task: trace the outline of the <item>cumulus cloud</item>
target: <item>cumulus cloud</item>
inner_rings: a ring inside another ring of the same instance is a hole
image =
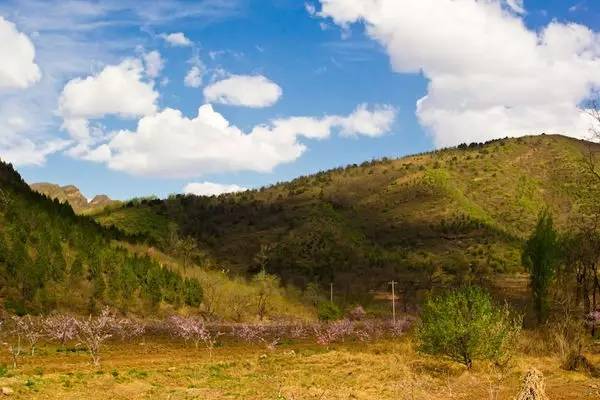
[[[233,75],[225,79],[213,83],[205,88],[203,93],[207,102],[217,103],[255,108],[261,108],[270,106],[276,103],[283,93],[281,87],[267,78],[261,75],[250,76],[248,75]]]
[[[65,148],[70,142],[58,139],[42,140],[35,136],[35,115],[27,115],[28,107],[19,95],[25,91],[24,97],[28,97],[31,90],[25,90],[41,79],[41,72],[35,61],[35,48],[30,39],[24,34],[18,31],[14,24],[0,16],[0,40],[3,44],[0,48],[0,91],[7,90],[0,98],[0,158],[4,161],[10,162],[18,166],[25,165],[43,165],[47,155]]]
[[[181,32],[177,32],[175,33],[171,33],[167,34],[165,33],[160,35],[160,37],[172,46],[177,47],[182,47],[191,46],[193,43]]]
[[[85,79],[77,78],[70,81],[65,85],[59,99],[59,112],[63,119],[63,127],[77,142],[77,146],[70,149],[69,154],[77,157],[94,159],[99,156],[87,154],[91,146],[96,144],[105,138],[105,134],[100,128],[91,126],[89,120],[113,115],[125,118],[134,118],[155,113],[158,94],[154,89],[152,83],[144,80],[144,65],[139,59],[128,59],[117,65],[110,65],[105,67],[98,74],[86,77]],[[157,70],[147,71],[150,65],[146,61],[146,74]]]
[[[158,51],[152,51],[145,54],[144,53],[143,58],[145,66],[145,72],[148,77],[153,79],[158,77],[163,69],[165,64],[163,59]]]
[[[374,106],[371,111],[366,104],[360,104],[352,113],[346,116],[342,116],[334,115],[321,118],[307,117],[292,117],[273,120],[271,126],[260,126],[254,129],[267,129],[281,135],[297,136],[301,136],[312,139],[323,139],[328,138],[331,134],[333,129],[339,129],[341,134],[345,136],[353,136],[362,135],[372,137],[377,137],[389,132],[396,116],[396,111],[392,106],[386,105],[382,105]]]
[[[578,107],[600,84],[600,35],[579,24],[552,22],[538,31],[528,29],[519,14],[524,12],[522,1],[489,0],[485,1],[461,0],[321,0],[321,10],[316,14],[330,19],[344,30],[354,23],[364,24],[367,35],[385,48],[390,58],[393,70],[399,73],[422,73],[429,81],[426,95],[417,102],[417,115],[420,122],[432,136],[436,145],[444,146],[499,137],[541,133],[563,133],[579,137],[588,137],[590,122],[585,112]]]
[[[88,160],[93,153],[97,161],[105,162],[109,168],[137,175],[177,178],[194,177],[212,173],[243,171],[269,172],[278,165],[296,160],[306,149],[305,144],[301,143],[300,138],[325,139],[337,130],[342,134],[377,136],[391,129],[395,114],[389,106],[377,106],[370,109],[365,105],[358,106],[355,111],[346,116],[331,115],[320,118],[308,117],[295,117],[273,120],[266,124],[256,126],[248,133],[231,124],[208,103],[200,107],[196,116],[192,118],[185,117],[179,110],[168,108],[157,113],[140,118],[136,131],[123,130],[114,133],[108,141],[85,154]]]
[[[158,97],[158,93],[154,91],[152,83],[143,81],[143,67],[140,61],[136,59],[128,59],[119,64],[107,66],[96,75],[89,76],[84,79],[78,78],[69,81],[65,86],[59,100],[59,110],[61,115],[69,117],[97,118],[109,114],[113,114],[125,117],[135,117],[150,114],[156,111],[155,103]]]
[[[195,65],[190,68],[184,79],[185,86],[196,88],[201,87],[203,79],[204,71],[201,66]]]
[[[338,117],[334,119],[334,123],[340,126],[342,134],[352,136],[361,135],[373,137],[377,137],[389,131],[394,120],[396,112],[394,108],[388,105],[377,106],[373,111],[368,109],[366,104],[360,104],[353,113],[346,117]]]
[[[197,116],[193,118],[187,118],[178,110],[168,108],[156,114],[140,119],[136,132],[126,131],[119,131],[108,144],[112,152],[112,156],[108,163],[110,168],[140,175],[175,177],[190,177],[209,173],[242,170],[249,170],[265,172],[269,171],[278,164],[296,159],[304,150],[304,146],[297,142],[293,136],[272,135],[267,132],[254,132],[246,134],[228,122],[222,115],[214,111],[211,105],[200,106]]]
[[[238,185],[232,184],[230,185],[210,182],[206,182],[197,183],[193,182],[187,184],[184,188],[184,193],[188,194],[192,194],[200,196],[217,196],[221,194],[228,193],[238,192],[247,190],[247,188],[242,187]]]
[[[29,37],[18,31],[14,24],[0,16],[0,42],[3,44],[0,47],[0,89],[23,89],[29,87],[41,79],[41,73],[39,68],[35,61],[35,48]]]

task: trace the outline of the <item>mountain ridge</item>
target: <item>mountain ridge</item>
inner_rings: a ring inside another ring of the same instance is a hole
[[[40,182],[38,183],[33,183],[29,185],[32,189],[47,196],[52,199],[56,199],[60,202],[66,202],[72,207],[75,212],[82,213],[91,212],[98,209],[117,204],[120,202],[111,199],[107,195],[103,194],[96,195],[90,200],[83,195],[78,187],[72,184],[61,186],[60,185],[46,182]]]

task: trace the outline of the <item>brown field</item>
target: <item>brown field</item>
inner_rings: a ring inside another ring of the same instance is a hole
[[[14,391],[9,398],[22,399],[269,399],[277,400],[312,399],[512,399],[518,390],[522,376],[532,365],[545,373],[547,393],[551,399],[600,399],[600,380],[585,373],[565,371],[559,368],[560,361],[554,356],[525,355],[524,351],[515,357],[509,366],[501,369],[485,362],[476,363],[472,371],[468,371],[461,365],[416,353],[411,338],[407,336],[399,340],[370,343],[346,343],[324,347],[309,343],[286,343],[269,352],[264,347],[227,343],[209,352],[205,349],[167,339],[154,339],[141,343],[122,343],[117,341],[107,345],[102,352],[102,367],[93,368],[85,351],[58,352],[56,346],[42,345],[35,356],[25,355],[17,369],[3,369],[0,386]],[[600,354],[585,354],[597,366],[600,362]],[[11,365],[5,352],[0,359],[0,363]]]

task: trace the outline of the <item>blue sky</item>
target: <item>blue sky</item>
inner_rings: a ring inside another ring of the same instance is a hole
[[[8,45],[7,54],[25,54],[22,60],[0,62],[0,158],[12,161],[28,182],[43,181],[77,185],[88,197],[101,192],[120,199],[153,194],[164,196],[187,189],[197,192],[257,187],[334,167],[384,156],[400,156],[443,146],[498,137],[553,132],[585,137],[588,125],[582,105],[600,85],[600,4],[594,1],[536,0],[517,1],[379,0],[221,0],[161,2],[24,1],[0,1],[0,38]],[[185,78],[193,67],[199,67],[202,82],[186,86]],[[153,74],[149,53],[159,53],[163,68]],[[86,121],[86,129],[67,128],[67,121]],[[28,57],[23,36],[34,48],[34,58]],[[208,104],[203,118],[196,119],[199,107]],[[185,43],[176,43],[173,32],[185,38]],[[301,116],[308,127],[291,118]],[[0,60],[7,59],[0,48]]]

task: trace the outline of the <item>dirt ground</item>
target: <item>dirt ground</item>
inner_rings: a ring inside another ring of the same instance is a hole
[[[461,365],[416,353],[409,338],[373,343],[348,343],[326,347],[305,343],[286,343],[271,351],[263,347],[228,343],[212,351],[166,340],[155,339],[140,343],[110,343],[103,349],[101,368],[92,367],[85,351],[60,351],[54,346],[42,345],[35,356],[23,356],[19,368],[1,368],[0,387],[14,391],[5,398],[26,399],[270,399],[279,400],[312,399],[512,399],[519,390],[521,378],[530,366],[536,367],[544,373],[549,399],[600,399],[600,379],[578,372],[560,370],[558,358],[516,356],[510,366],[500,369],[484,362],[476,363],[472,371],[468,371]],[[600,365],[600,355],[587,355],[596,365]],[[0,362],[10,366],[10,358],[3,353]]]

